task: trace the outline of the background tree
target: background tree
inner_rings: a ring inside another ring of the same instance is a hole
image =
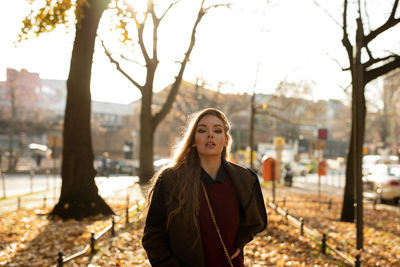
[[[116,13],[119,18],[119,25],[116,27],[121,30],[123,42],[138,45],[144,62],[143,66],[145,75],[144,83],[140,84],[137,72],[133,75],[129,75],[121,63],[121,61],[130,57],[120,56],[119,59],[108,50],[104,42],[102,42],[106,54],[119,72],[129,80],[141,92],[140,131],[140,137],[139,160],[140,164],[139,171],[140,183],[147,183],[154,173],[153,159],[154,149],[154,135],[156,128],[169,112],[175,99],[181,83],[186,66],[189,60],[196,41],[196,31],[205,14],[211,9],[223,5],[221,4],[216,4],[206,7],[205,0],[201,1],[191,32],[190,40],[173,83],[169,89],[169,93],[163,105],[153,108],[153,98],[154,82],[157,69],[159,65],[159,32],[161,24],[167,14],[178,2],[174,2],[163,9],[152,0],[148,0],[146,9],[141,12],[135,9],[124,0],[117,0],[115,7]],[[146,38],[146,32],[150,35],[150,43]],[[133,27],[135,31],[130,31]]]
[[[91,103],[90,84],[91,70],[95,39],[99,21],[103,12],[109,4],[109,0],[78,0],[75,7],[76,23],[76,29],[69,74],[67,82],[67,96],[63,134],[62,187],[59,201],[51,212],[51,216],[58,216],[64,219],[72,218],[81,219],[88,216],[101,214],[108,215],[114,213],[111,209],[99,195],[94,179],[96,174],[93,164],[94,157],[93,153],[90,126]],[[24,21],[24,26],[22,30],[21,39],[33,30],[37,35],[54,29],[57,24],[67,24],[67,12],[74,7],[70,0],[63,0],[54,2],[48,1],[46,5],[36,13],[31,13]]]
[[[348,32],[348,1],[344,0],[343,25],[343,37],[342,42],[346,50],[349,61],[352,83],[352,122],[350,144],[347,160],[346,175],[346,180],[341,217],[341,221],[353,222],[356,218],[357,226],[357,249],[362,249],[363,245],[363,226],[362,161],[365,127],[366,108],[365,95],[365,86],[371,81],[383,75],[388,73],[394,69],[400,67],[400,56],[394,53],[389,53],[388,55],[376,57],[370,49],[371,44],[375,39],[395,26],[400,22],[400,18],[395,18],[399,0],[394,0],[390,14],[386,21],[374,30],[367,30],[365,24],[369,25],[369,18],[366,6],[359,1],[357,6],[358,16],[356,23],[355,43],[351,44]],[[353,208],[356,202],[356,209]]]

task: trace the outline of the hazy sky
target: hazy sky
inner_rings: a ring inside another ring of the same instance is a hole
[[[311,81],[314,85],[314,99],[325,98],[344,98],[342,87],[349,85],[349,73],[343,73],[337,61],[345,68],[347,64],[346,54],[341,42],[341,28],[310,0],[292,0],[272,1],[267,5],[261,0],[241,1],[230,10],[225,8],[216,9],[205,16],[198,29],[196,45],[191,58],[191,62],[187,67],[184,79],[194,82],[196,77],[201,77],[208,82],[208,88],[215,89],[223,83],[222,91],[239,92],[253,92],[258,65],[259,71],[256,87],[256,92],[272,93],[279,82],[285,79],[289,81]],[[39,73],[41,78],[56,79],[67,79],[73,40],[73,28],[68,36],[63,26],[53,32],[23,42],[14,47],[22,20],[29,11],[25,0],[2,0],[2,4],[8,8],[0,8],[0,80],[5,80],[5,68],[10,67]],[[184,6],[173,9],[170,16],[166,18],[167,25],[163,27],[160,42],[162,49],[160,53],[160,68],[157,72],[158,77],[155,86],[158,91],[170,83],[176,73],[176,66],[173,62],[180,61],[189,41],[190,28],[194,21],[199,1],[190,0],[185,6],[185,1],[181,1]],[[140,96],[138,90],[125,79],[105,57],[103,49],[97,42],[92,75],[92,98],[96,100],[125,103],[131,102]],[[121,49],[113,40],[109,32],[109,14],[105,13],[98,33],[115,53]],[[134,65],[125,65],[127,71],[136,75],[137,80],[142,81],[141,73]],[[331,14],[339,14],[337,7]]]

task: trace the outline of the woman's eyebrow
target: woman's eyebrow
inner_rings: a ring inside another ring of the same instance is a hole
[[[219,124],[214,124],[213,127],[223,127],[223,125]],[[205,124],[199,124],[198,127],[207,127],[207,125]]]

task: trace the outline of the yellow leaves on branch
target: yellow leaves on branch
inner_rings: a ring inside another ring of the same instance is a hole
[[[32,0],[30,2],[31,8],[31,12],[27,15],[23,21],[23,26],[19,35],[19,41],[21,41],[28,38],[28,34],[31,32],[37,36],[42,33],[49,32],[55,29],[56,25],[67,25],[69,23],[69,19],[72,14],[68,14],[74,7],[78,18],[81,16],[81,11],[83,6],[88,4],[87,0],[78,0],[74,1],[70,0],[48,0],[44,1]],[[40,4],[43,2],[42,6]]]

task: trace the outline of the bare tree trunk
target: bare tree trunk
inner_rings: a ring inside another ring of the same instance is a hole
[[[353,89],[352,96],[352,126],[350,146],[347,162],[346,177],[346,182],[344,194],[344,198],[341,217],[341,221],[353,222],[356,218],[357,226],[357,235],[362,236],[363,213],[362,178],[362,156],[365,129],[366,107],[364,91],[365,91],[364,70],[361,62],[362,34],[361,27],[363,27],[359,18],[357,21],[357,37],[353,62],[351,70],[352,74],[352,85]],[[357,242],[357,245],[362,247],[362,243]]]
[[[143,95],[142,100],[141,112],[140,117],[140,158],[139,175],[141,184],[145,184],[149,182],[154,173],[153,155],[154,143],[154,139],[155,127],[153,120],[151,105],[152,100],[151,96],[152,92],[151,90],[147,90]]]
[[[70,71],[67,83],[68,90],[63,135],[62,186],[60,200],[51,212],[51,216],[56,216],[66,219],[72,218],[77,219],[100,214],[107,215],[113,214],[112,210],[99,195],[94,179],[96,175],[93,164],[94,157],[92,146],[90,123],[91,113],[91,105],[90,82],[92,61],[95,41],[99,20],[109,1],[107,0],[90,0],[87,5],[83,6],[83,10],[84,18],[79,21],[76,28],[76,35],[71,60]]]

